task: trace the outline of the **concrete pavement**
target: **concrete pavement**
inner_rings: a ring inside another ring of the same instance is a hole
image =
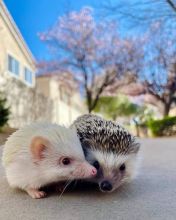
[[[138,178],[128,185],[122,187],[117,191],[111,194],[104,194],[95,190],[76,191],[66,192],[60,199],[58,194],[54,194],[44,199],[38,200],[31,199],[26,193],[10,189],[7,183],[1,165],[0,168],[0,220],[59,220],[131,220],[176,220],[176,138],[168,139],[163,138],[161,139],[151,139],[141,140],[143,151],[143,157],[142,166]]]

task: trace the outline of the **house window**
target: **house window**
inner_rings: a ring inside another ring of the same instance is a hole
[[[31,85],[32,85],[33,79],[32,75],[33,75],[31,71],[29,69],[25,68],[24,71],[24,78],[27,83]]]
[[[20,70],[19,65],[20,65],[18,61],[10,55],[8,55],[8,68],[9,72],[13,73],[14,75],[19,76],[20,71],[18,70]]]

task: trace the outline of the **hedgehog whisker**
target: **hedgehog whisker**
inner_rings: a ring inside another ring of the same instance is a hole
[[[71,183],[73,180],[74,179],[69,179],[66,183],[66,184],[61,193],[59,196],[59,200],[60,200],[63,194],[67,188]]]

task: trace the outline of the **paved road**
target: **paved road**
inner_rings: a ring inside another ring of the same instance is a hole
[[[5,179],[2,169],[0,167],[0,219],[9,220],[117,220],[176,220],[176,138],[172,139],[166,139],[142,140],[143,152],[144,157],[140,174],[134,182],[121,188],[117,192],[110,194],[103,194],[94,190],[82,191],[74,191],[65,193],[60,199],[57,194],[51,195],[47,198],[40,200],[34,200],[24,193],[15,191],[9,188]]]

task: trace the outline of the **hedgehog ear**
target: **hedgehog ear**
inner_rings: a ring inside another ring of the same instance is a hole
[[[42,160],[44,158],[44,154],[43,154],[45,150],[49,147],[50,143],[48,140],[40,136],[37,136],[32,139],[30,147],[31,151],[31,152],[33,156],[36,160]]]

